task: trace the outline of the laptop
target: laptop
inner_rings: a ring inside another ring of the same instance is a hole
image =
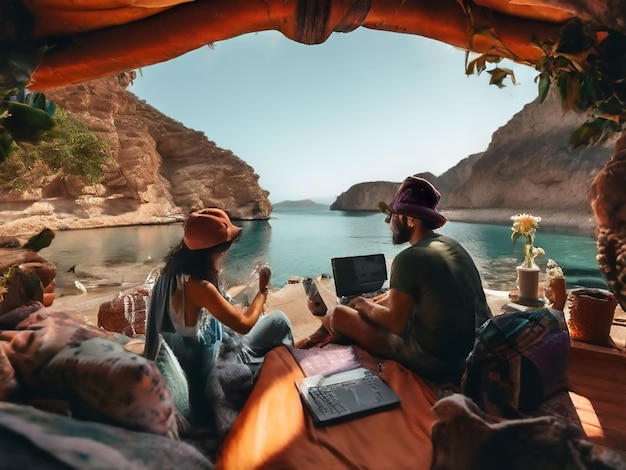
[[[381,292],[381,290],[388,277],[385,256],[380,254],[373,254],[332,258],[331,262],[336,295],[340,298],[340,303],[346,304],[353,298],[357,296],[371,296]]]
[[[394,391],[378,376],[365,367],[360,366],[350,370],[325,376],[317,375],[296,380],[295,383],[301,398],[308,410],[315,425],[326,425],[340,422],[392,408],[400,404],[400,399]]]

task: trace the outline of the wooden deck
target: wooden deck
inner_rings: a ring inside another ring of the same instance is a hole
[[[570,396],[581,424],[589,441],[617,450],[626,460],[626,407],[625,403],[626,395],[626,351],[622,350],[590,345],[577,341],[572,341],[569,369]]]

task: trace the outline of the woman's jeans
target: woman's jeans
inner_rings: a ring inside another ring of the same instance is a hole
[[[261,364],[266,353],[275,347],[283,345],[294,345],[291,323],[287,316],[281,311],[274,311],[269,314],[261,316],[256,323],[248,333],[242,336],[243,348],[239,355],[242,362],[246,364]]]

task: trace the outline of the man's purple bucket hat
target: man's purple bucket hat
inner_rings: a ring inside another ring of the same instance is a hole
[[[380,202],[379,205],[382,211],[388,215],[394,213],[432,221],[434,224],[434,228],[439,228],[447,222],[447,218],[436,209],[441,196],[435,187],[424,178],[416,176],[409,176],[403,182],[390,203]]]

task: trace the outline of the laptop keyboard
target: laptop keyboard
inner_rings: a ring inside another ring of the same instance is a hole
[[[381,294],[385,293],[390,289],[386,288],[384,288],[373,292],[369,292],[357,295],[351,296],[345,296],[340,299],[340,303],[343,305],[348,305],[351,300],[357,297],[370,298],[374,297]]]
[[[339,399],[334,389],[330,387],[312,387],[308,389],[308,394],[313,400],[320,411],[325,415],[330,415],[343,413],[347,411]]]

